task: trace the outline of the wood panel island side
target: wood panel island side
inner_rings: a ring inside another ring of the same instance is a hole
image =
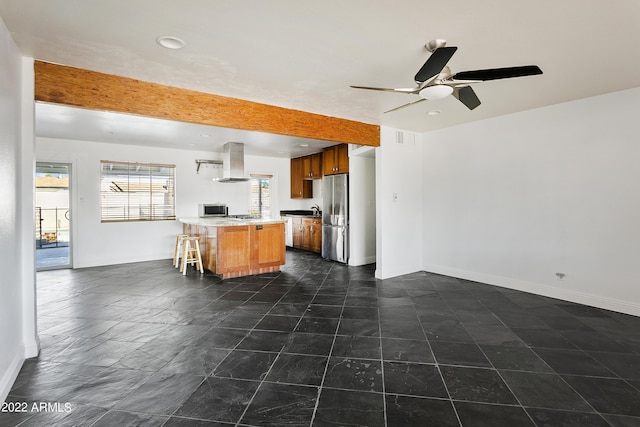
[[[278,220],[253,219],[215,218],[179,218],[183,225],[183,233],[198,237],[204,267],[214,273],[223,277],[224,279],[280,271],[280,267],[285,264],[285,234],[284,221]]]

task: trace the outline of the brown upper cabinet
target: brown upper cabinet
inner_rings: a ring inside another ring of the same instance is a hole
[[[323,175],[329,175],[340,174],[349,172],[348,146],[346,143],[333,146],[323,149]]]
[[[291,199],[302,198],[313,198],[312,181],[304,178],[303,162],[303,158],[295,158],[291,160],[290,180],[291,194]]]
[[[322,153],[317,153],[308,156],[302,157],[303,171],[303,179],[318,179],[322,178]]]

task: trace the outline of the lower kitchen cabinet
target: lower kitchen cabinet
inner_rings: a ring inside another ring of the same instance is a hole
[[[317,253],[320,253],[322,248],[322,224],[320,218],[298,217],[293,217],[293,247]]]
[[[251,234],[250,239],[252,246],[251,250],[252,254],[251,263],[252,269],[262,270],[274,267],[279,268],[280,265],[285,264],[285,243],[284,224],[265,224],[263,225],[250,226],[250,230]]]
[[[293,217],[292,224],[293,222],[293,247],[301,249],[303,245],[303,234],[304,229],[302,223],[302,217]]]
[[[303,222],[309,231],[308,250],[316,253],[320,253],[322,248],[322,224],[320,218],[304,218]]]
[[[237,226],[233,227],[218,227],[217,229],[216,266],[216,274],[230,274],[241,271],[246,271],[251,269],[252,259],[251,231],[249,226]]]

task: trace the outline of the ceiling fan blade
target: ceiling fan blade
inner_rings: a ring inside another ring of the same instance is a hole
[[[457,73],[452,76],[453,81],[459,80],[484,81],[501,79],[519,77],[542,74],[541,70],[538,66],[533,65],[525,66],[478,70],[466,71]]]
[[[352,84],[351,88],[362,89],[370,90],[383,91],[392,92],[405,93],[414,94],[419,92],[420,88],[383,88],[375,87],[357,86],[353,86]]]
[[[453,96],[457,98],[461,102],[468,108],[472,110],[479,106],[481,103],[479,99],[473,89],[469,86],[463,86],[454,88]]]
[[[457,47],[442,47],[434,50],[434,51],[415,76],[414,80],[419,83],[423,83],[428,80],[437,75],[442,71],[457,49]]]
[[[426,100],[427,99],[421,98],[416,101],[406,104],[400,106],[384,112],[385,114],[391,112],[407,107],[418,103]]]

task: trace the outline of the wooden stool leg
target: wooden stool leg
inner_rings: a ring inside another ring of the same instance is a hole
[[[180,271],[183,275],[186,275],[187,264],[189,256],[190,248],[190,241],[187,239],[185,239],[184,242],[182,260]]]
[[[196,268],[201,272],[199,273],[204,274],[204,270],[203,268],[201,254],[199,244],[199,240],[195,240],[196,258]]]
[[[180,235],[177,235],[176,238],[173,261],[173,265],[177,268],[179,264],[178,263],[181,243],[181,239]]]

